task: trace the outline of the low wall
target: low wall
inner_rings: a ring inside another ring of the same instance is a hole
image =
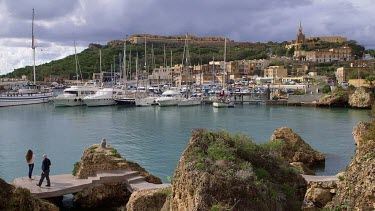
[[[289,104],[293,104],[310,103],[314,103],[312,102],[317,101],[324,95],[322,94],[308,94],[306,95],[289,95],[287,103]]]

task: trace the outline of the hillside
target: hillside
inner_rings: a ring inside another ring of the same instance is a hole
[[[181,64],[184,45],[183,36],[168,36],[166,37],[154,35],[132,35],[127,42],[127,61],[129,61],[129,55],[131,50],[131,64],[133,72],[135,68],[135,59],[137,52],[139,56],[139,67],[144,69],[145,57],[144,42],[135,43],[128,41],[137,36],[147,36],[147,63],[150,70],[154,67],[164,66],[164,44],[166,51],[166,60],[167,66],[170,66],[171,60],[171,51],[173,56],[173,65]],[[118,71],[119,60],[119,56],[123,51],[123,46],[124,40],[111,40],[106,45],[90,44],[87,49],[78,54],[79,65],[84,79],[91,79],[92,73],[99,72],[99,48],[102,48],[102,71],[111,72],[111,64],[115,63],[116,71]],[[284,46],[288,43],[286,41],[279,43],[272,42],[264,43],[237,42],[230,40],[227,43],[227,61],[247,59],[262,59],[269,58],[270,55],[282,56],[289,55]],[[214,59],[216,61],[223,61],[224,47],[224,38],[216,37],[196,37],[189,34],[191,41],[189,48],[191,61],[191,65],[207,64]],[[69,75],[71,80],[76,75],[75,70],[75,59],[73,54],[62,59],[49,62],[36,67],[37,74],[37,80],[41,81],[45,76],[62,74]],[[32,79],[32,66],[16,69],[12,72],[0,77],[20,77],[26,75]],[[355,55],[362,55],[356,51],[363,52],[364,48],[352,40],[339,45],[348,45],[353,48],[353,53],[358,53]],[[322,44],[314,47],[318,49],[322,47],[338,47],[339,44],[333,45]],[[152,50],[152,44],[154,50],[155,60],[154,65],[151,61]],[[309,51],[315,49],[305,49]]]
[[[123,45],[124,41],[120,40],[116,40],[106,43],[108,45],[90,44],[88,48],[77,54],[81,71],[84,79],[92,78],[92,73],[99,72],[99,48],[102,48],[102,71],[110,71],[112,65],[115,59],[115,65],[118,72],[119,54],[123,52]],[[268,54],[285,55],[284,43],[275,43],[271,42],[267,43],[230,42],[227,47],[227,61],[246,59],[257,59],[268,58]],[[216,42],[214,46],[211,42],[202,42],[198,43],[193,43],[189,44],[189,48],[192,65],[206,64],[214,58],[216,61],[223,60],[224,42],[221,45]],[[49,62],[36,67],[37,75],[37,80],[42,80],[44,76],[63,74],[69,74],[72,80],[75,73],[75,63],[74,54],[62,59]],[[151,41],[147,43],[147,64],[151,65],[151,45],[153,45],[155,58],[155,67],[163,66],[164,62],[164,43]],[[165,43],[166,53],[166,62],[169,67],[171,59],[171,50],[173,57],[173,65],[182,63],[183,43]],[[135,70],[135,60],[137,51],[139,55],[139,63],[143,68],[144,64],[144,44],[133,44],[127,41],[127,61],[131,50],[132,64],[132,69]],[[10,73],[1,77],[19,77],[25,75],[32,79],[32,66],[25,66],[27,67],[16,69]]]

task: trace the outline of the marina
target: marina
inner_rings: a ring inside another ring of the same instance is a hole
[[[163,182],[167,182],[167,176],[172,176],[178,161],[189,140],[192,130],[196,128],[207,128],[213,130],[223,129],[231,133],[243,133],[252,138],[255,142],[259,143],[267,141],[275,129],[281,127],[290,127],[315,149],[325,154],[327,158],[325,166],[317,169],[317,175],[334,175],[344,170],[354,153],[355,146],[352,134],[353,127],[360,121],[368,121],[370,117],[370,110],[339,108],[294,107],[284,106],[252,105],[237,105],[232,109],[217,109],[209,105],[203,105],[190,107],[160,107],[156,106],[142,107],[111,106],[101,107],[54,107],[53,103],[1,108],[0,117],[0,142],[2,149],[0,156],[0,177],[11,183],[14,178],[26,176],[28,167],[25,162],[24,155],[28,149],[32,149],[36,155],[33,175],[40,175],[40,165],[43,154],[48,154],[52,162],[51,175],[66,174],[72,171],[74,162],[79,161],[84,149],[103,138],[107,139],[109,144],[115,147],[124,158],[136,162],[153,174],[161,178]]]

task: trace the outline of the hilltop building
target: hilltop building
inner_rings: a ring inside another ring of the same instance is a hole
[[[320,49],[312,51],[298,50],[297,49],[294,53],[294,57],[296,60],[305,61],[315,62],[320,63],[338,61],[348,61],[352,59],[352,50],[349,46],[344,46],[339,48],[324,49]]]

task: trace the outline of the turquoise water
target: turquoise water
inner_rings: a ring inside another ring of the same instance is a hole
[[[166,182],[168,176],[172,176],[182,153],[188,142],[193,128],[225,129],[231,133],[244,133],[253,138],[255,142],[263,142],[268,140],[275,129],[282,126],[290,127],[314,148],[326,154],[326,163],[325,168],[319,170],[318,174],[323,175],[335,174],[344,170],[355,150],[352,128],[360,121],[368,121],[370,117],[370,110],[362,110],[338,108],[332,109],[326,108],[249,105],[238,106],[232,109],[215,109],[208,105],[193,107],[122,107],[118,106],[108,107],[84,107],[56,108],[51,104],[40,104],[14,107],[0,108],[0,177],[10,182],[15,178],[27,175],[28,167],[25,162],[25,153],[30,148],[36,153],[34,174],[41,174],[40,166],[43,154],[47,154],[52,161],[51,174],[71,173],[74,163],[80,160],[84,150],[93,144],[100,143],[102,138],[106,138],[108,143],[116,148],[123,157],[136,162]]]

